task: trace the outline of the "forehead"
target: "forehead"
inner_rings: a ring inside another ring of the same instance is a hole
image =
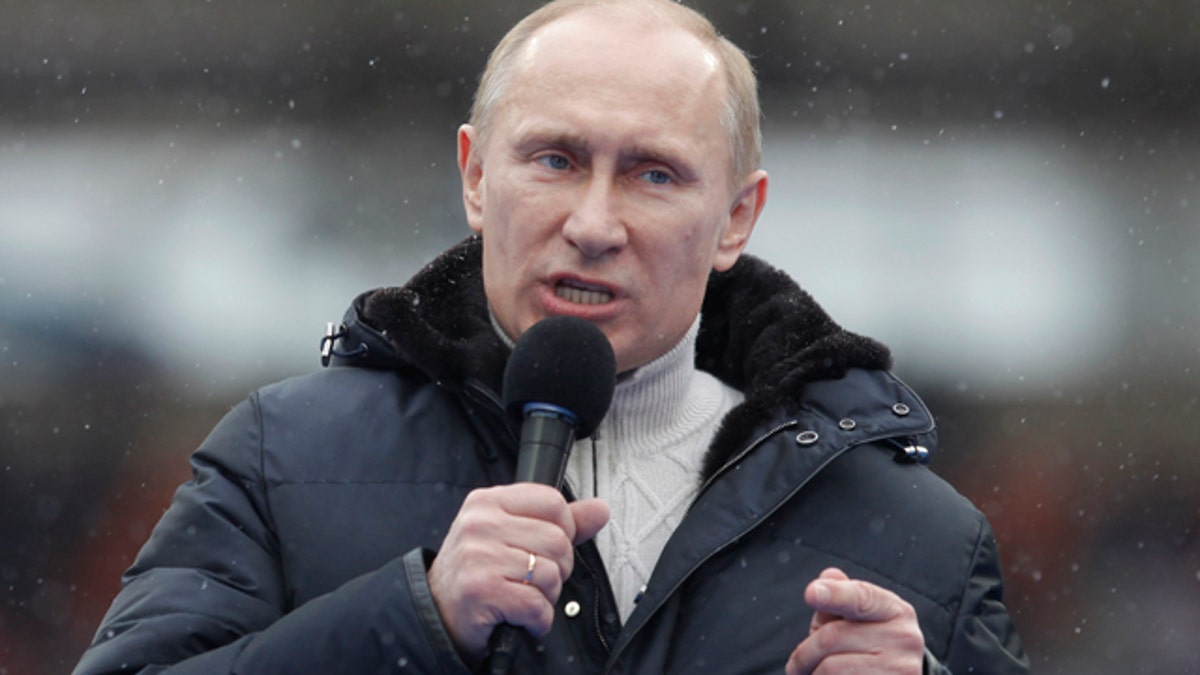
[[[560,18],[538,29],[515,59],[508,90],[501,98],[498,114],[517,126],[538,117],[602,112],[607,126],[662,130],[671,125],[675,134],[693,137],[690,141],[704,143],[714,139],[724,145],[729,137],[721,126],[726,90],[724,72],[712,49],[686,29],[659,18],[603,8],[588,8]]]

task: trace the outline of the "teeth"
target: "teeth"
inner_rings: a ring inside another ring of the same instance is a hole
[[[577,304],[588,305],[595,305],[607,303],[612,300],[612,293],[605,291],[601,291],[577,288],[559,284],[555,290],[556,296],[569,302]]]

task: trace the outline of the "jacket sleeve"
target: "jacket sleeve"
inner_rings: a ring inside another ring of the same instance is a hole
[[[467,673],[439,617],[425,575],[430,555],[418,549],[299,607],[290,608],[262,473],[260,414],[256,395],[227,414],[192,457],[193,479],[181,487],[135,561],[75,673],[380,672],[390,667],[425,673]]]
[[[946,675],[954,673],[984,672],[998,674],[1030,673],[1030,666],[1015,627],[1003,603],[1003,586],[995,538],[983,515],[973,557],[964,585],[953,632],[949,643],[940,655],[940,661],[927,651],[925,672]]]

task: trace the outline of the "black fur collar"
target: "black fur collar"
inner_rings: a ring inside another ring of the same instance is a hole
[[[491,324],[482,282],[482,245],[479,236],[472,236],[443,253],[412,277],[405,286],[378,289],[362,296],[356,301],[361,318],[387,337],[402,361],[453,391],[459,391],[469,381],[478,381],[499,393],[509,351],[496,334]]]
[[[890,352],[881,343],[843,330],[787,275],[751,255],[743,255],[731,270],[710,276],[697,343],[697,365],[746,394],[746,401],[725,418],[705,462],[704,476],[714,474],[768,415],[800,402],[806,383],[839,378],[850,368],[885,369],[891,366]],[[456,392],[473,379],[499,392],[508,351],[492,329],[482,286],[482,245],[479,236],[472,236],[439,256],[402,287],[378,289],[359,298],[356,305],[362,319],[388,337],[402,362]]]

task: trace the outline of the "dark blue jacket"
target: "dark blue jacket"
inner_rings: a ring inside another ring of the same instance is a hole
[[[227,415],[193,456],[194,479],[181,487],[133,566],[76,672],[269,673],[466,673],[435,610],[425,573],[464,497],[475,488],[511,482],[518,438],[496,395],[507,353],[489,323],[479,272],[480,244],[474,237],[444,254],[405,286],[360,295],[346,317],[337,342],[325,342],[340,366],[263,388]],[[886,371],[890,356],[881,345],[839,329],[789,278],[748,255],[729,272],[713,276],[703,311],[696,363],[746,393],[746,401],[726,417],[704,464],[702,490],[669,542],[635,611],[622,626],[597,549],[590,543],[577,547],[575,571],[564,586],[553,631],[540,641],[526,636],[513,673],[777,673],[808,632],[811,610],[803,601],[803,588],[828,565],[892,590],[916,607],[929,654],[929,670],[1018,674],[1029,668],[1005,607],[995,543],[984,516],[918,461],[934,443],[932,416],[916,396]]]

